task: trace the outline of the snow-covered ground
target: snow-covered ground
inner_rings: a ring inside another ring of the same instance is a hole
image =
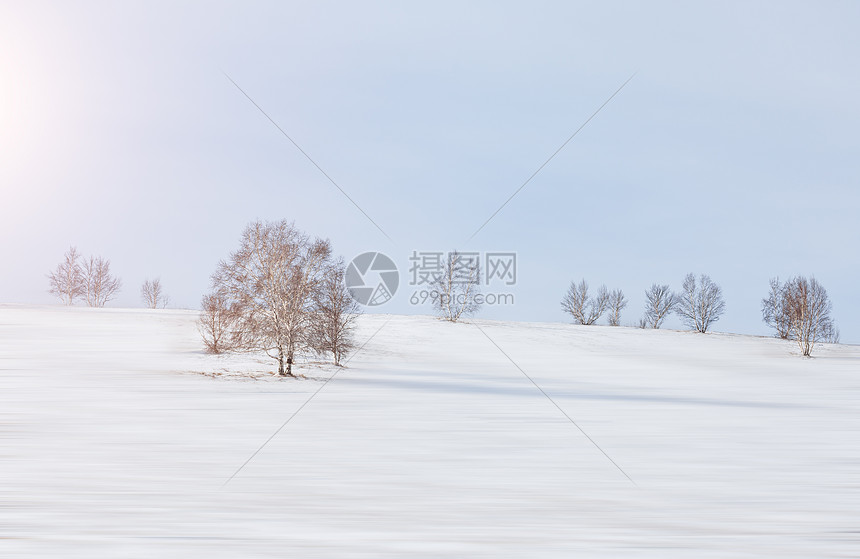
[[[226,486],[225,482],[337,369],[316,363],[302,368],[305,380],[272,379],[273,361],[249,356],[219,357],[202,354],[192,312],[0,306],[0,557],[626,557],[687,557],[860,557],[860,347],[822,346],[814,359],[801,359],[791,343],[746,336],[482,321],[472,324],[447,324],[428,317],[366,316],[360,320],[359,343],[377,334]],[[522,373],[529,374],[635,483],[631,483]]]

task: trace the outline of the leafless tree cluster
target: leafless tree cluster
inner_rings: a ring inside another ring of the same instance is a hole
[[[711,280],[709,276],[702,274],[697,282],[695,275],[691,273],[685,277],[681,293],[675,296],[675,312],[688,327],[704,334],[714,322],[718,321],[725,310],[725,303],[722,296],[722,289]]]
[[[589,288],[588,283],[584,279],[578,284],[571,282],[568,290],[561,302],[562,310],[572,316],[577,323],[584,325],[593,325],[605,312],[610,303],[610,295],[605,285],[600,287],[596,297],[591,297],[588,292]]]
[[[451,322],[456,322],[465,317],[473,315],[479,310],[481,305],[480,292],[480,272],[479,259],[471,255],[462,255],[457,251],[449,253],[440,273],[432,283],[433,294],[432,299],[433,306],[439,316]]]
[[[832,306],[825,289],[816,279],[798,276],[782,284],[777,277],[770,281],[770,292],[762,301],[762,315],[764,322],[773,328],[777,337],[797,341],[803,356],[809,356],[817,342],[839,343],[839,332],[831,317]],[[640,328],[660,328],[670,314],[676,313],[685,325],[698,332],[705,333],[725,313],[725,303],[721,288],[707,275],[703,274],[698,277],[691,273],[685,277],[680,293],[674,293],[667,284],[654,284],[645,292],[646,300],[644,317],[637,323]],[[609,325],[619,326],[621,310],[627,306],[627,300],[620,290],[609,291],[602,285],[595,297],[590,296],[588,283],[584,280],[578,283],[572,282],[562,301],[562,309],[583,325],[594,324],[608,308]]]
[[[359,309],[351,301],[343,283],[344,267],[342,261],[332,261],[330,243],[325,240],[313,240],[286,221],[250,223],[243,232],[238,250],[220,263],[212,277],[212,292],[204,298],[199,325],[206,347],[211,351],[261,351],[277,361],[279,375],[293,376],[292,368],[298,355],[309,352],[331,353],[338,364],[353,346],[353,320]]]
[[[664,321],[675,308],[677,300],[667,284],[653,284],[646,292],[646,301],[645,308],[644,325],[651,328],[656,329],[660,328]]]
[[[71,305],[78,299],[83,299],[86,304],[91,307],[103,307],[106,303],[114,298],[121,288],[122,282],[110,272],[110,261],[101,257],[90,257],[84,260],[75,247],[71,247],[64,256],[64,260],[49,275],[49,292],[59,297],[64,304]]]
[[[141,288],[141,298],[146,308],[154,309],[165,308],[169,303],[169,296],[165,293],[159,277],[152,280],[146,279]]]
[[[816,343],[823,342],[839,343],[839,333],[831,317],[832,306],[825,288],[814,278],[808,279],[802,276],[789,279],[782,285],[777,278],[770,280],[770,293],[762,302],[762,310],[763,320],[774,329],[779,338],[796,340],[803,356],[810,356]]]

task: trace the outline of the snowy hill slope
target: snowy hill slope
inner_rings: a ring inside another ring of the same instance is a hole
[[[860,347],[822,346],[814,359],[802,359],[788,342],[734,335],[479,321],[475,324],[448,324],[426,317],[369,315],[360,319],[359,344],[373,337],[343,370],[315,363],[300,368],[306,379],[272,379],[273,361],[251,356],[217,357],[202,353],[193,312],[0,306],[0,557],[442,557],[847,557],[860,552]],[[337,371],[337,375],[225,486],[225,481]],[[593,441],[588,440],[524,375],[528,374]]]

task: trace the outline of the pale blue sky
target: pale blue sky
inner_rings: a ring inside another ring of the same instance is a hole
[[[829,290],[844,341],[860,343],[857,249],[860,171],[860,69],[859,4],[848,2],[633,3],[340,3],[5,3],[0,9],[0,256],[0,302],[50,303],[45,276],[69,245],[110,258],[126,287],[113,306],[139,306],[139,283],[159,274],[176,306],[196,307],[217,261],[234,248],[244,224],[253,219],[289,219],[311,234],[328,237],[346,259],[369,249],[386,252],[406,271],[411,250],[516,250],[519,256],[515,306],[485,309],[484,318],[563,322],[559,302],[571,278],[622,288],[632,300],[622,320],[634,324],[642,314],[643,290],[654,281],[678,287],[687,271],[708,273],[724,288],[728,310],[716,330],[765,334],[758,307],[771,275],[815,274]],[[633,72],[637,76],[472,242],[465,240]],[[395,241],[388,241],[229,83],[222,71],[237,81]],[[396,299],[380,311],[412,313],[404,280]]]

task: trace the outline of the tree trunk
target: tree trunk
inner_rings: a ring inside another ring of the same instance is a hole
[[[283,349],[278,347],[279,357],[278,361],[279,365],[278,374],[281,376],[292,376],[288,369],[285,370],[285,357]]]

